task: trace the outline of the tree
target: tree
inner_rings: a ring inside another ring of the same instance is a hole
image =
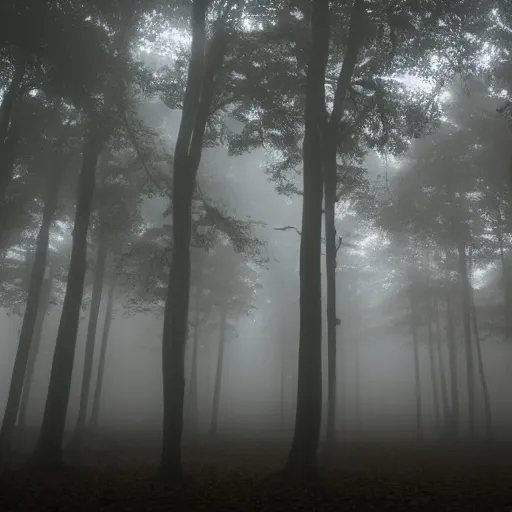
[[[56,206],[58,194],[58,175],[56,181],[52,180],[45,195],[45,203],[42,224],[39,232],[34,263],[32,270],[27,301],[27,306],[25,311],[11,383],[8,400],[0,434],[0,449],[3,457],[9,454],[23,389],[26,369],[39,307],[39,303],[46,266],[47,253],[49,240],[49,232]]]
[[[47,267],[48,273],[41,289],[40,302],[41,303],[36,321],[32,343],[29,355],[21,400],[19,408],[18,423],[22,428],[27,426],[27,417],[30,395],[32,387],[35,369],[45,318],[49,308],[52,297],[53,275],[53,268],[50,263]]]
[[[217,251],[216,282],[212,290],[218,311],[219,321],[219,337],[214,389],[210,430],[211,435],[217,434],[218,428],[218,421],[225,348],[226,343],[232,335],[234,329],[230,322],[234,318],[239,319],[241,315],[247,314],[254,308],[253,301],[253,295],[257,282],[256,277],[239,255],[230,248],[220,247]]]
[[[392,223],[399,225],[421,244],[444,255],[436,264],[439,275],[456,270],[459,278],[459,284],[454,295],[452,281],[447,277],[445,281],[446,307],[452,388],[451,433],[457,432],[459,405],[454,346],[454,298],[461,299],[461,316],[464,330],[470,435],[475,434],[475,384],[476,380],[472,326],[472,289],[469,275],[467,250],[478,246],[481,256],[485,254],[488,241],[481,244],[477,241],[488,238],[483,234],[490,231],[498,239],[500,231],[493,226],[495,203],[491,190],[503,187],[504,176],[500,169],[499,159],[496,169],[492,164],[493,160],[487,151],[495,144],[499,144],[497,137],[486,138],[493,131],[484,109],[481,113],[480,124],[476,121],[475,106],[481,104],[478,98],[479,83],[473,84],[476,95],[471,103],[455,88],[450,89],[454,98],[444,107],[448,118],[429,138],[417,143],[410,154],[410,174],[401,176],[398,195],[394,196],[394,209],[400,204],[402,221],[395,217]],[[485,408],[489,412],[489,406],[484,372],[479,371],[478,376],[484,392]],[[483,368],[478,336],[476,349],[477,363],[479,370]],[[495,248],[493,257],[498,258],[499,253]],[[404,208],[408,210],[407,218],[403,217]],[[459,108],[454,111],[455,103]]]
[[[47,260],[50,231],[58,201],[60,184],[64,167],[69,164],[73,157],[73,148],[62,151],[62,147],[68,140],[72,132],[68,130],[68,122],[64,122],[61,129],[62,133],[52,133],[52,127],[46,132],[47,143],[38,148],[40,152],[36,156],[36,164],[32,160],[31,165],[37,165],[40,173],[39,180],[48,182],[42,187],[43,205],[42,220],[37,240],[34,260],[28,289],[27,300],[13,372],[9,391],[8,400],[0,434],[0,450],[4,457],[9,455],[15,426],[18,415],[32,342],[36,325]],[[56,145],[62,153],[55,155]]]
[[[99,171],[100,177],[100,185],[96,193],[94,209],[92,218],[96,244],[96,258],[94,264],[94,274],[86,342],[86,349],[79,410],[76,427],[70,445],[70,450],[78,453],[82,447],[86,431],[93,358],[94,353],[97,327],[108,257],[114,247],[124,244],[122,240],[127,238],[141,226],[139,206],[142,197],[139,188],[143,183],[130,164],[123,170],[123,161],[120,157],[118,149],[115,156],[112,152],[104,151]],[[113,145],[122,146],[122,141],[113,141]]]
[[[300,323],[297,402],[295,431],[292,445],[285,468],[285,473],[303,475],[312,475],[316,470],[316,455],[320,431],[322,394],[321,363],[322,314],[321,309],[321,280],[320,259],[323,186],[322,170],[322,130],[325,105],[325,93],[324,84],[329,45],[329,0],[314,0],[311,22],[311,47],[307,75],[305,114],[305,130],[303,146],[303,209],[300,251]]]
[[[89,425],[90,430],[94,431],[98,429],[100,408],[103,386],[103,382],[106,358],[108,344],[111,326],[113,318],[114,299],[115,287],[115,280],[113,276],[111,276],[107,294],[107,305],[100,349],[98,371],[95,388]]]
[[[98,158],[105,140],[103,121],[91,115],[83,153],[83,161],[80,177],[73,235],[73,244],[66,293],[57,338],[43,423],[36,450],[30,463],[51,467],[58,466],[61,461],[61,453],[70,388],[80,309],[82,299],[86,267],[87,235],[95,183],[95,175]]]
[[[228,1],[214,28],[212,39],[207,50],[206,33],[206,18],[208,3],[204,0],[193,0],[191,19],[192,43],[180,127],[176,144],[173,165],[173,192],[172,199],[173,223],[172,256],[164,321],[162,363],[164,394],[163,444],[160,466],[160,475],[172,479],[181,478],[181,444],[183,424],[184,386],[184,356],[188,325],[190,269],[191,215],[192,202],[198,168],[200,163],[204,135],[214,95],[215,79],[224,59],[226,40],[226,20],[234,3]]]

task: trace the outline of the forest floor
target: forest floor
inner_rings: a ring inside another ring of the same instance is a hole
[[[81,465],[68,465],[64,470],[50,474],[36,474],[15,468],[0,475],[0,512],[11,512],[38,510],[67,511],[118,511],[202,510],[285,511],[289,510],[356,511],[409,511],[512,512],[512,444],[501,444],[490,448],[475,444],[462,446],[433,443],[372,442],[341,444],[319,463],[320,480],[308,483],[285,481],[270,476],[284,464],[288,446],[277,439],[256,439],[231,438],[211,440],[206,438],[184,446],[186,479],[177,486],[154,479],[158,457],[157,446],[146,439],[116,435],[96,443],[84,454]]]

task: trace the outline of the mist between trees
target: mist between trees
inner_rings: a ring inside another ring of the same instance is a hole
[[[512,9],[507,2],[422,0],[401,2],[304,0],[82,1],[48,2],[3,0],[0,9],[0,294],[1,305],[0,392],[3,420],[0,435],[2,465],[22,457],[30,468],[57,469],[65,459],[78,460],[89,451],[138,438],[165,479],[181,479],[188,446],[205,439],[271,439],[284,451],[275,468],[287,475],[314,476],[320,458],[340,443],[362,443],[377,439],[417,441],[507,441],[512,427],[512,268],[510,263],[512,162],[511,102]]]

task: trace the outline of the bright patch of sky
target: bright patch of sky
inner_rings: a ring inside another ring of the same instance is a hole
[[[179,54],[180,49],[190,46],[192,40],[189,31],[172,25],[167,19],[154,13],[145,16],[145,21],[140,32],[141,36],[139,40],[138,47],[139,51],[145,54],[151,54],[156,56],[169,58],[171,60],[176,60]]]
[[[23,246],[15,246],[7,251],[6,254],[6,258],[10,260],[15,260],[22,261],[25,259],[25,255],[23,251],[21,250]]]
[[[475,289],[481,289],[486,283],[487,278],[491,270],[496,267],[496,263],[489,263],[489,264],[482,268],[476,268],[473,272],[472,279],[472,284]]]
[[[263,28],[263,24],[260,22],[250,18],[251,17],[245,17],[242,22],[242,27],[245,31],[250,32],[251,32],[264,29]]]

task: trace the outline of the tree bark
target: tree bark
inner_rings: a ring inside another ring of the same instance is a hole
[[[7,197],[7,190],[12,181],[14,173],[14,168],[18,151],[18,147],[21,137],[21,128],[18,121],[13,119],[10,124],[6,139],[2,145],[0,155],[0,219],[2,222],[1,227],[3,231],[7,231],[9,226],[5,223],[7,219],[5,210]],[[2,242],[2,248],[5,238],[5,234],[0,232],[0,242]]]
[[[106,359],[107,349],[113,317],[115,283],[115,279],[112,275],[110,278],[110,284],[108,289],[106,310],[99,357],[98,370],[89,426],[89,430],[96,431],[99,424],[99,416],[102,393]]]
[[[226,327],[227,319],[227,305],[225,305],[222,311],[219,333],[219,341],[215,379],[213,401],[211,426],[210,431],[210,435],[216,435],[218,431],[218,419],[222,379],[224,356]]]
[[[58,195],[60,175],[56,173],[56,178],[52,182],[47,191],[44,204],[43,218],[37,240],[36,251],[30,279],[26,308],[24,314],[19,340],[9,391],[7,403],[0,433],[0,454],[2,458],[9,456],[18,413],[27,367],[39,306],[47,259],[50,230],[58,200]]]
[[[199,425],[198,392],[198,359],[200,316],[201,300],[203,289],[201,282],[201,275],[199,275],[196,287],[195,310],[195,319],[193,343],[193,348],[191,369],[190,382],[190,408],[191,428],[194,434],[199,433]],[[202,273],[201,266],[199,272]]]
[[[457,437],[459,433],[460,415],[459,398],[458,375],[457,358],[456,351],[453,315],[450,290],[447,290],[446,298],[448,331],[450,379],[451,401],[451,434],[455,437]]]
[[[335,146],[334,163],[334,184],[331,177],[327,171],[327,165],[325,168],[325,220],[326,254],[327,320],[327,339],[328,357],[327,361],[328,381],[327,411],[326,430],[326,437],[327,451],[335,442],[336,416],[336,372],[337,346],[336,320],[337,316],[336,307],[336,240],[335,217],[336,191],[336,148]]]
[[[13,109],[16,100],[19,95],[23,78],[25,74],[25,67],[24,63],[20,61],[15,67],[15,72],[10,85],[7,91],[4,95],[0,107],[0,148],[2,148],[7,137]]]
[[[183,416],[185,377],[184,358],[188,327],[188,317],[190,294],[190,276],[191,208],[197,173],[201,157],[204,134],[213,99],[215,78],[223,63],[226,41],[224,27],[221,19],[213,37],[209,51],[205,57],[206,31],[206,12],[208,4],[207,0],[194,0],[192,7],[192,47],[180,126],[175,149],[173,176],[173,250],[164,318],[164,325],[162,347],[162,363],[164,404],[163,423],[163,441],[159,473],[161,477],[172,479],[180,479],[182,475],[181,445],[183,430]]]
[[[429,297],[428,302],[429,311],[428,316],[428,347],[430,368],[430,372],[432,387],[432,393],[436,426],[439,427],[441,422],[441,415],[438,391],[438,382],[436,369],[435,365],[434,344],[432,328],[432,303]]]
[[[470,436],[474,436],[475,432],[475,381],[474,370],[473,351],[471,329],[471,318],[470,289],[466,253],[466,245],[462,242],[458,242],[459,269],[459,274],[462,291],[462,310],[465,339],[466,367],[468,398],[468,427]]]
[[[35,368],[41,340],[45,317],[49,307],[51,296],[53,277],[52,267],[50,266],[49,275],[43,282],[41,293],[40,305],[34,330],[31,349],[30,349],[25,378],[19,411],[18,421],[18,425],[23,428],[27,426],[27,418],[28,406]]]
[[[493,435],[492,428],[492,417],[490,400],[490,396],[487,383],[481,348],[478,326],[477,312],[474,299],[474,294],[470,279],[472,272],[472,251],[470,247],[469,264],[469,279],[468,277],[470,297],[471,307],[472,324],[475,336],[475,340],[477,360],[477,367],[482,388],[484,403],[486,433],[488,440],[492,440]]]
[[[355,415],[355,425],[356,435],[360,436],[362,430],[361,399],[361,392],[360,388],[361,380],[360,354],[359,339],[356,338],[355,349]]]
[[[303,145],[303,197],[302,230],[300,246],[300,323],[297,398],[294,438],[284,470],[285,475],[301,477],[315,476],[321,419],[322,395],[322,363],[321,359],[322,337],[321,259],[321,235],[323,190],[322,161],[322,134],[325,112],[325,75],[329,49],[329,0],[315,0],[313,4],[312,19],[312,42],[307,75],[305,117],[305,133]]]
[[[333,110],[324,132],[324,161],[323,166],[325,184],[324,188],[325,214],[327,313],[328,379],[328,388],[326,434],[326,442],[328,449],[335,441],[336,408],[337,404],[336,395],[337,386],[336,379],[337,344],[336,283],[336,259],[337,249],[336,244],[335,211],[337,192],[337,155],[339,140],[340,124],[343,118],[345,100],[350,84],[358,56],[361,37],[361,22],[363,18],[364,8],[362,0],[355,0],[352,10],[347,48],[341,71],[338,79]]]
[[[448,396],[447,378],[444,363],[442,345],[442,336],[439,309],[439,302],[436,297],[435,304],[436,326],[437,354],[438,356],[438,364],[440,373],[441,395],[441,399],[443,415],[443,425],[444,433],[448,433],[451,420],[450,406]]]
[[[416,432],[418,441],[422,441],[423,437],[422,407],[421,377],[420,373],[419,352],[419,347],[417,331],[417,319],[416,305],[411,303],[411,311],[413,346],[414,367],[415,381],[416,414]]]
[[[25,72],[25,64],[21,61],[16,65],[14,76],[8,89],[2,99],[0,107],[0,209],[3,209],[3,205],[6,197],[6,189],[12,178],[12,169],[14,162],[16,151],[16,147],[19,136],[17,127],[13,121],[13,110],[20,93]]]
[[[285,341],[282,337],[281,342],[281,346],[280,355],[281,359],[280,372],[280,426],[282,432],[285,427],[285,404],[286,382],[286,358],[284,345]]]
[[[512,338],[512,304],[511,291],[509,287],[509,270],[507,267],[504,250],[503,227],[503,220],[502,218],[500,201],[499,200],[496,206],[497,216],[497,226],[498,224],[497,234],[499,245],[502,276],[503,300],[503,310],[505,322],[505,335],[506,339]]]
[[[94,270],[94,277],[91,302],[86,340],[85,355],[80,398],[79,411],[74,433],[69,446],[70,450],[78,450],[82,448],[86,431],[87,421],[87,415],[89,407],[89,399],[96,334],[101,303],[108,252],[107,242],[104,238],[100,238],[98,245],[96,260]]]
[[[70,389],[81,305],[83,296],[87,249],[87,237],[95,185],[95,178],[98,159],[104,140],[103,130],[95,123],[91,123],[84,148],[77,195],[77,202],[72,240],[72,248],[66,292],[57,336],[43,421],[35,452],[29,462],[32,466],[49,468],[61,466],[62,461],[62,448]]]

